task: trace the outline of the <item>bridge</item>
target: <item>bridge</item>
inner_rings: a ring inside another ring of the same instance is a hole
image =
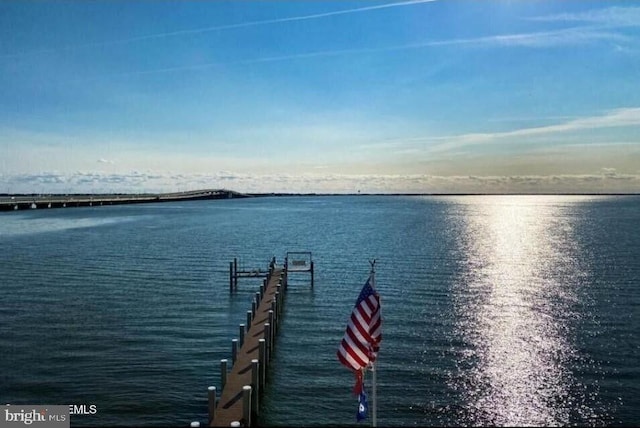
[[[167,193],[114,194],[30,194],[0,195],[0,211],[7,211],[27,209],[60,208],[88,206],[97,206],[142,203],[152,203],[195,200],[242,198],[248,196],[238,192],[222,189],[207,189],[201,190]]]

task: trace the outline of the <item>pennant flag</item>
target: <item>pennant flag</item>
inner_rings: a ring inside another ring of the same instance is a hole
[[[365,419],[366,419],[368,411],[368,404],[366,395],[364,391],[363,389],[359,395],[359,403],[358,410],[356,416],[357,421],[359,422]]]
[[[378,294],[371,284],[372,278],[370,277],[364,285],[353,309],[343,338],[338,349],[337,354],[338,360],[348,368],[355,371],[359,371],[375,361],[379,349],[379,345],[382,338],[381,331],[380,299]]]

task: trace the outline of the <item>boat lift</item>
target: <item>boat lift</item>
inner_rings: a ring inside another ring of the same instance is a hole
[[[308,251],[302,251],[300,252],[287,252],[284,262],[284,269],[287,275],[291,273],[302,273],[309,272],[311,281],[311,289],[314,285],[314,263],[312,259],[312,253]],[[234,258],[229,264],[229,286],[230,292],[237,290],[238,284],[238,278],[263,278],[268,279],[276,265],[275,255],[270,261],[268,270],[256,269],[247,270],[238,268],[238,259]]]
[[[312,253],[308,251],[300,251],[296,252],[287,252],[285,259],[285,269],[288,274],[292,273],[309,272],[311,280],[311,288],[315,287],[314,286],[314,263],[312,257]]]

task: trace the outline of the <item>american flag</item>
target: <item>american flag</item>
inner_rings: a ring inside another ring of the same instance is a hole
[[[380,300],[379,295],[371,285],[372,277],[370,277],[363,287],[353,309],[343,338],[337,352],[337,356],[340,362],[347,367],[355,371],[365,368],[369,363],[373,363],[376,359],[382,337],[381,332]]]

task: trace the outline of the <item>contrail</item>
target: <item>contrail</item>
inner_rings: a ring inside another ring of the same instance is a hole
[[[85,78],[73,79],[72,82],[78,82],[93,81],[108,78],[167,73],[183,71],[194,71],[217,67],[221,67],[239,65],[247,65],[303,59],[372,53],[389,52],[403,50],[408,50],[454,43],[452,42],[442,42],[437,41],[433,42],[394,46],[375,48],[361,48],[338,50],[319,51],[278,56],[265,57],[250,59],[225,62],[214,62],[190,65],[150,69],[100,75]]]
[[[0,58],[17,57],[33,54],[53,52],[61,50],[71,50],[92,47],[100,47],[132,43],[141,41],[180,36],[235,29],[276,24],[282,23],[318,19],[334,16],[358,13],[396,7],[400,7],[433,2],[438,0],[411,0],[409,1],[395,2],[386,4],[349,9],[306,15],[265,20],[254,21],[193,29],[182,30],[144,35],[123,39],[100,42],[82,44],[67,46],[59,48],[47,49],[11,54],[0,55]]]
[[[490,36],[468,39],[439,40],[382,47],[345,49],[339,50],[330,50],[298,53],[286,55],[257,58],[224,62],[213,62],[190,65],[185,65],[150,69],[100,75],[85,78],[73,79],[74,82],[82,82],[100,80],[106,78],[120,77],[188,71],[204,70],[209,68],[239,65],[247,65],[324,57],[334,57],[338,56],[388,52],[419,49],[431,47],[458,45],[467,45],[489,43],[505,43],[510,40],[516,41],[535,37],[540,34],[547,35],[547,33],[519,34]]]

